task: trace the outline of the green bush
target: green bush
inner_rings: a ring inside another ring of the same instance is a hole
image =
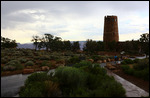
[[[126,65],[127,63],[124,61],[121,62],[122,65]]]
[[[135,76],[136,77],[146,80],[150,81],[149,80],[149,59],[139,59],[133,62],[138,62],[134,64],[133,67],[134,68],[131,68],[127,65],[121,65],[122,70],[123,68],[124,73]]]
[[[72,66],[78,68],[87,66],[89,67],[92,67],[92,63],[89,61],[82,61],[80,62],[75,64]]]
[[[16,67],[11,65],[7,66],[5,66],[3,67],[3,71],[12,71],[16,70]]]
[[[73,56],[73,52],[69,51],[68,51],[63,54],[66,56]]]
[[[137,70],[134,72],[134,76],[139,77],[137,78],[141,78],[145,80],[149,81],[149,68],[147,68],[143,70]]]
[[[89,69],[91,71],[89,72],[96,75],[100,74],[101,75],[106,75],[107,72],[106,71],[103,67],[102,69],[99,64],[93,64],[93,67]]]
[[[55,60],[61,58],[59,56],[55,55],[50,55],[50,60]]]
[[[29,56],[30,57],[34,56],[33,51],[30,49],[26,49],[21,52],[25,55],[23,56]]]
[[[130,68],[127,70],[125,70],[126,75],[127,74],[132,75],[134,74],[134,69]]]
[[[19,61],[15,60],[12,60],[10,61],[4,66],[3,70],[6,70],[4,71],[9,70],[11,71],[16,70],[22,70],[24,68]]]
[[[122,87],[120,83],[116,82],[114,78],[113,77],[109,77],[104,70],[104,68],[100,68],[98,64],[92,64],[89,62],[84,61],[79,63],[77,63],[81,66],[75,65],[79,67],[80,68],[72,67],[66,67],[68,66],[63,67],[59,67],[55,70],[55,74],[54,76],[50,75],[47,75],[47,73],[34,73],[28,77],[28,78],[25,82],[25,87],[22,87],[19,94],[22,97],[32,97],[36,96],[41,97],[124,97],[125,95],[125,91],[123,87]]]
[[[101,57],[97,55],[94,55],[91,57],[95,62],[101,59]]]
[[[135,62],[133,60],[129,59],[125,59],[125,60],[120,63],[123,64],[133,64]]]
[[[101,83],[101,86],[98,87],[98,89],[94,90],[94,92],[93,96],[96,97],[125,97],[125,89],[121,86],[122,85],[114,80],[110,79],[110,81],[106,81]]]
[[[27,85],[23,88],[20,90],[19,95],[21,97],[44,97],[42,93],[44,88],[42,87],[44,87],[44,83],[42,82],[35,82],[33,83],[31,85],[31,83]]]
[[[5,54],[4,50],[3,52],[1,48],[1,57],[2,59],[5,55]]]
[[[72,66],[74,67],[82,69],[87,72],[89,72],[96,75],[98,74],[105,75],[106,74],[106,70],[103,68],[101,68],[99,64],[93,64],[89,61],[82,61],[78,63],[77,63],[74,65]]]
[[[40,82],[45,81],[50,79],[50,78],[47,74],[46,72],[43,72],[39,73],[34,73],[29,76],[28,77],[26,81],[25,80],[25,85],[27,85],[33,82],[39,81]]]
[[[14,56],[24,56],[24,53],[20,52],[22,51],[17,51],[17,50],[13,53],[11,53],[13,57]]]
[[[44,55],[40,57],[40,60],[49,60],[51,58],[47,55]]]
[[[80,62],[80,60],[78,56],[73,56],[75,57],[72,57],[65,63],[70,64],[75,64]]]
[[[1,64],[6,64],[8,61],[8,59],[4,57],[2,58],[1,59]]]
[[[45,81],[44,84],[44,94],[43,92],[44,97],[61,97],[62,92],[61,91],[59,88],[59,84],[55,82],[51,81]]]
[[[19,58],[18,60],[22,63],[26,63],[27,61],[27,59],[23,58]]]
[[[123,70],[124,71],[129,70],[131,68],[127,65],[121,65],[121,67]]]
[[[89,91],[86,90],[88,89],[81,87],[76,88],[78,89],[72,90],[74,91],[70,93],[69,96],[70,97],[89,97]]]
[[[56,83],[50,80],[51,77],[44,72],[40,73],[34,73],[29,76],[28,77],[26,81],[25,82],[25,86],[23,87],[21,87],[19,94],[20,97],[60,97],[61,95],[61,91],[60,91],[58,83]]]
[[[133,60],[134,63],[138,63],[140,59],[137,59],[137,58]]]
[[[60,87],[63,91],[63,93],[67,93],[66,94],[79,87],[83,87],[85,85],[86,79],[86,74],[82,71],[76,68],[72,67],[58,67],[60,68],[56,69],[55,76],[59,79],[58,83],[59,81]]]
[[[149,67],[149,59],[142,59],[137,61],[139,62],[132,67],[137,70],[142,70]]]
[[[49,62],[45,60],[40,64],[41,68],[42,66],[46,66],[51,67],[52,66],[51,63],[47,63]]]
[[[29,61],[25,63],[25,66],[33,66],[34,64],[34,62],[33,61]]]
[[[1,73],[3,70],[3,66],[1,66]]]

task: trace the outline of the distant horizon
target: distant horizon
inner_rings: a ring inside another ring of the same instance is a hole
[[[33,44],[33,42],[23,43],[16,42],[18,43],[16,44]],[[120,42],[132,41],[132,38],[131,40],[119,41]],[[104,42],[102,40],[91,40],[94,41],[101,41]],[[87,40],[83,41],[78,41],[81,42],[86,42]],[[76,42],[74,41],[69,41],[72,42]],[[136,40],[135,40],[133,41],[138,41]],[[64,41],[63,39],[62,41]]]

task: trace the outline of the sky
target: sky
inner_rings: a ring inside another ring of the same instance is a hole
[[[139,39],[141,34],[145,33],[149,33],[149,1],[1,1],[1,36],[9,38],[13,40],[15,39],[18,43],[31,43],[32,36],[36,36],[37,35],[41,37],[43,37],[45,33],[48,33],[62,38],[62,40],[79,41],[86,41],[87,39],[98,40],[103,41],[104,21],[104,17],[108,15],[116,15],[118,18],[118,23],[119,41],[125,41],[134,39],[135,40]]]

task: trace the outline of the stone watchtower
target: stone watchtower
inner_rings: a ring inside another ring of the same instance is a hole
[[[118,23],[117,16],[105,16],[104,19],[104,30],[103,41],[106,42],[112,42],[113,41],[118,42],[119,40],[118,27]]]

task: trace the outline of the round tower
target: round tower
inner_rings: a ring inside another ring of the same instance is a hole
[[[118,27],[118,23],[117,16],[105,16],[104,19],[104,30],[103,41],[106,42],[112,42],[113,41],[118,42],[119,40]]]

